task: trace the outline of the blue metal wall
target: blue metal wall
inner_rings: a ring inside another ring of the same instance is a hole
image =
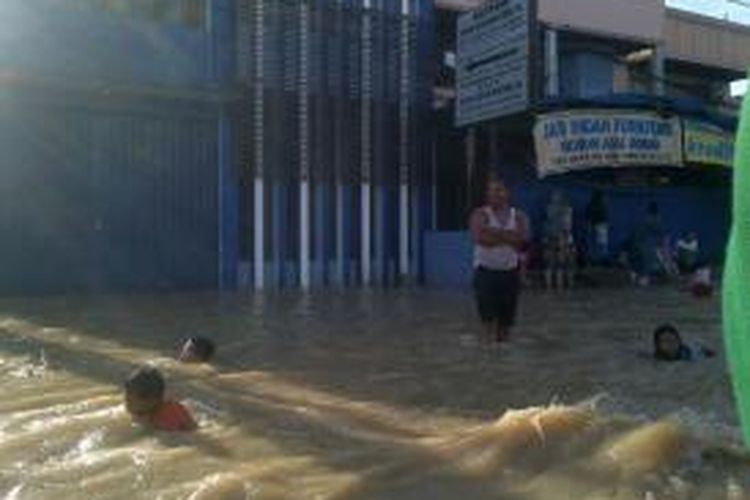
[[[219,279],[219,187],[217,118],[210,108],[201,110],[194,104],[165,106],[159,102],[122,107],[118,110],[90,108],[88,100],[73,104],[68,93],[65,101],[5,89],[0,102],[0,147],[4,152],[0,171],[3,209],[0,231],[4,243],[0,251],[0,292],[42,292],[104,290],[217,288]]]
[[[0,146],[4,152],[0,163],[0,239],[0,293],[29,293],[80,291],[232,288],[236,280],[237,242],[236,119],[227,95],[234,73],[234,15],[231,0],[209,0],[205,14],[206,26],[191,27],[112,15],[62,1],[3,0],[0,4]]]
[[[208,0],[200,27],[107,12],[83,0],[1,0],[0,5],[0,127],[0,143],[5,149],[2,190],[6,193],[0,238],[11,243],[2,249],[0,291],[22,291],[234,287],[240,258],[250,264],[249,276],[256,288],[366,284],[391,285],[416,277],[421,269],[420,234],[429,218],[428,118],[431,88],[431,0]]]

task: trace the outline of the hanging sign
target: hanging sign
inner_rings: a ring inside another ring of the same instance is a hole
[[[721,166],[731,168],[734,160],[734,135],[716,126],[695,120],[684,120],[684,153],[686,162],[699,164]]]
[[[530,15],[529,0],[490,0],[480,9],[462,15],[458,21],[457,48],[457,79],[456,122],[459,127],[524,111],[529,107],[529,21]]]
[[[613,168],[631,166],[683,166],[682,143],[682,130],[679,118],[665,118],[651,112],[610,110],[582,110],[546,114],[539,117],[534,129],[534,137],[539,176],[544,176],[578,170],[605,167]]]

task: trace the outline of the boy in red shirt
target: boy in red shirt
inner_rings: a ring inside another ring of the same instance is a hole
[[[196,429],[197,425],[188,410],[180,402],[164,399],[165,383],[162,375],[157,369],[150,367],[145,367],[135,371],[125,382],[125,405],[127,410],[136,422],[163,431],[191,431]]]

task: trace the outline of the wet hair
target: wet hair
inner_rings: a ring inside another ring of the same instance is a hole
[[[195,354],[196,358],[202,362],[208,362],[214,356],[216,349],[214,342],[204,337],[193,337],[186,340],[186,343],[189,343],[193,353]]]
[[[165,391],[165,381],[158,369],[151,367],[143,367],[135,371],[129,376],[124,385],[127,393],[142,399],[163,399]]]
[[[674,360],[679,358],[679,352],[675,358],[675,356],[671,356],[661,350],[660,347],[659,342],[664,335],[672,334],[677,339],[681,347],[683,344],[681,336],[677,328],[670,324],[663,324],[656,328],[653,334],[654,354],[654,358],[662,360]]]

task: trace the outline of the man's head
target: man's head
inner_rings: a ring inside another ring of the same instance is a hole
[[[150,367],[145,367],[137,370],[130,375],[124,384],[125,392],[125,403],[127,411],[135,418],[147,420],[152,416],[163,402],[165,390],[165,382],[161,374],[157,369]]]
[[[490,176],[487,183],[486,196],[486,202],[492,209],[503,209],[508,207],[510,203],[510,193],[505,183],[499,178],[494,176]]]

